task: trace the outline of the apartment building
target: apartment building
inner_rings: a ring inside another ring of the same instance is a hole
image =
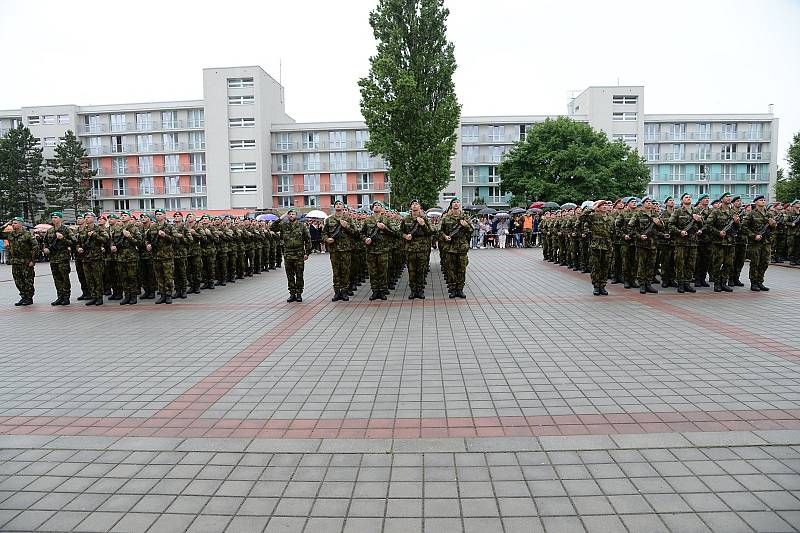
[[[373,200],[392,202],[388,163],[364,149],[369,133],[363,121],[296,123],[285,111],[283,86],[258,66],[203,69],[203,100],[93,106],[64,105],[24,107],[18,110],[0,111],[0,133],[24,123],[40,141],[46,158],[52,158],[56,144],[68,129],[74,130],[88,151],[90,167],[98,173],[90,182],[93,205],[104,211],[165,209],[170,210],[247,210],[296,207],[328,209],[338,198],[353,206],[368,206]],[[590,86],[569,101],[565,114],[637,149],[646,160],[651,175],[647,193],[659,200],[684,193],[717,195],[726,189],[748,200],[760,193],[772,199],[777,175],[777,118],[771,114],[645,114],[643,86]],[[504,190],[498,168],[506,152],[524,138],[532,125],[559,115],[462,116],[448,184],[439,194],[441,206],[457,195],[467,204],[481,197],[488,206],[507,207],[512,196]]]

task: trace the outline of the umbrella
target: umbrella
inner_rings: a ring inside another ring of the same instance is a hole
[[[270,213],[266,214],[261,214],[256,217],[256,220],[261,221],[274,221],[280,219],[277,215]]]
[[[37,225],[32,229],[36,232],[45,232],[51,228],[52,228],[52,225],[44,223],[42,223]]]
[[[561,205],[561,209],[573,209],[577,207],[576,203],[568,202]]]
[[[543,209],[553,209],[555,210],[560,209],[560,205],[554,202],[546,202],[540,207]]]
[[[462,210],[467,211],[478,211],[482,208],[480,206],[470,205],[464,205],[466,206],[462,206]]]
[[[546,202],[540,201],[535,201],[537,202],[533,202],[530,206],[530,208],[540,208],[544,207],[545,203]]]
[[[493,215],[497,212],[494,208],[485,207],[478,212],[479,215]]]
[[[543,212],[544,211],[540,208],[532,208],[527,210],[527,213],[532,214],[539,214]]]
[[[496,218],[509,218],[509,213],[505,212],[498,212],[494,215],[495,217]]]
[[[313,210],[308,213],[304,216],[307,218],[321,219],[325,219],[329,216],[322,211],[318,210]]]
[[[426,216],[431,217],[441,217],[442,215],[442,211],[437,209],[430,209],[426,212]]]
[[[508,212],[512,215],[524,214],[525,212],[525,210],[521,208],[517,207],[513,208]]]

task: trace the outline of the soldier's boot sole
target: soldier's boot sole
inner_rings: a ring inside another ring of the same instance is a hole
[[[62,297],[58,297],[57,300],[54,301],[49,305],[53,306],[57,306],[62,305]]]
[[[600,289],[596,287],[595,287],[593,291],[593,295],[596,296],[600,296]]]
[[[130,298],[129,296],[124,298],[119,302],[119,305],[125,305],[129,303],[130,302]]]
[[[88,299],[85,301],[85,305],[87,306],[91,306],[94,305],[96,300],[94,299]]]
[[[162,293],[160,294],[160,298],[154,302],[156,305],[163,304],[166,302],[166,295]]]
[[[332,302],[335,302],[340,300],[341,299],[340,292],[336,291],[334,295],[331,299]]]
[[[721,284],[721,290],[724,292],[729,292],[727,293],[733,292],[733,289],[725,284]]]
[[[756,292],[760,292],[761,289],[759,288],[757,284],[751,284],[750,286],[750,290]]]
[[[303,300],[301,295],[297,295],[295,298],[295,302],[301,303]]]
[[[657,294],[658,292],[658,290],[654,288],[649,284],[648,283],[645,287],[645,291],[648,293],[653,294]]]
[[[340,294],[340,300],[343,301],[349,301],[348,293],[342,292]]]
[[[601,287],[600,290],[600,295],[604,296],[608,296],[608,294],[607,290],[603,287]]]
[[[646,294],[646,292],[647,292],[645,287],[640,287],[640,291],[639,289],[640,294]]]
[[[65,306],[69,306],[71,302],[70,301],[69,297],[66,297],[66,296],[62,298],[62,302],[61,305]]]
[[[719,283],[715,283],[714,286],[713,290],[718,293],[723,291],[722,290],[721,286]]]

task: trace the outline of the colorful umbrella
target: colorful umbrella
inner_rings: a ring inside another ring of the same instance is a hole
[[[280,218],[276,215],[271,213],[266,213],[268,214],[261,214],[256,217],[256,220],[261,221],[274,221],[279,219]]]
[[[543,208],[545,204],[545,202],[541,201],[535,201],[537,202],[533,202],[530,206],[530,208]]]

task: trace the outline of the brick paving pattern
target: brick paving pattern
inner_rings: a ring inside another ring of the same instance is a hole
[[[800,332],[793,303],[800,294],[796,269],[771,268],[766,274],[771,293],[716,293],[640,295],[611,285],[609,298],[592,297],[588,277],[542,262],[539,250],[485,250],[471,253],[465,300],[447,299],[434,254],[426,301],[408,301],[405,275],[388,302],[368,302],[363,287],[351,302],[331,303],[329,258],[315,254],[307,264],[304,303],[287,305],[283,270],[164,306],[49,307],[54,292],[46,265],[38,265],[36,305],[18,310],[9,268],[0,265],[0,317],[7,327],[0,358],[0,531],[233,531],[362,532],[797,531],[800,524]]]

